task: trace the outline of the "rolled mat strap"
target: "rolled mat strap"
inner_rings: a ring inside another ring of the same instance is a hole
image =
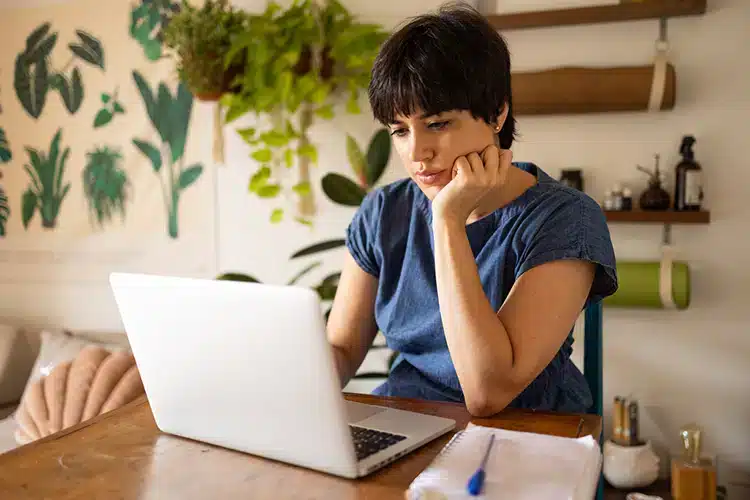
[[[660,262],[659,275],[659,294],[663,307],[669,309],[676,309],[676,305],[672,296],[673,285],[672,278],[673,255],[671,247],[665,246],[663,249],[662,258]]]

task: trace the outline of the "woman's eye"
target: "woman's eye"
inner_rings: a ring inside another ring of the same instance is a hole
[[[391,131],[391,136],[401,136],[405,134],[405,129],[401,128],[399,129],[395,129]]]
[[[429,128],[436,130],[440,130],[444,128],[448,125],[449,121],[441,121],[439,122],[434,122],[429,125]]]

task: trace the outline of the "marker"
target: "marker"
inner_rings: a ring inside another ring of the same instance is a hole
[[[495,439],[495,435],[491,434],[484,456],[479,467],[469,480],[467,485],[467,489],[470,495],[475,496],[479,495],[482,489],[486,473],[485,474],[485,469],[488,458]]]

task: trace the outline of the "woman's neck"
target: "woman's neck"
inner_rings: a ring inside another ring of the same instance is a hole
[[[511,166],[507,175],[506,182],[495,190],[489,193],[480,201],[479,206],[470,215],[466,223],[467,225],[477,221],[485,217],[500,208],[508,204],[520,196],[528,189],[537,183],[537,178],[533,175],[515,166]]]

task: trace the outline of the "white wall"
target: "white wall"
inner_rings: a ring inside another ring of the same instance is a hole
[[[620,394],[640,399],[643,435],[654,441],[667,469],[667,452],[679,449],[678,427],[693,420],[705,426],[707,449],[720,453],[722,464],[721,481],[750,481],[750,341],[749,330],[750,272],[740,259],[750,248],[748,189],[750,173],[743,143],[750,124],[750,30],[750,4],[745,0],[712,0],[705,16],[670,20],[668,31],[678,80],[676,110],[658,114],[634,113],[575,116],[519,118],[521,139],[514,147],[515,159],[533,161],[556,177],[562,167],[584,167],[587,191],[598,198],[613,182],[626,181],[639,190],[645,179],[634,168],[638,163],[650,166],[654,153],[661,153],[664,167],[672,170],[682,134],[697,136],[696,155],[706,171],[706,205],[713,212],[711,226],[675,227],[672,234],[681,256],[690,263],[692,272],[692,305],[682,312],[605,309],[605,402]],[[364,114],[314,126],[313,138],[320,146],[320,167],[313,170],[319,223],[312,229],[291,222],[273,226],[267,221],[270,205],[246,193],[248,177],[254,169],[246,148],[228,126],[226,133],[227,164],[216,168],[219,186],[218,267],[204,271],[207,276],[218,270],[248,271],[267,282],[285,282],[305,264],[289,262],[289,256],[304,245],[330,237],[341,237],[354,209],[332,205],[320,192],[318,178],[331,169],[348,174],[343,134],[350,132],[364,145],[377,127],[364,109]],[[516,70],[565,65],[643,65],[650,61],[659,26],[655,20],[628,23],[529,30],[506,33]],[[121,328],[105,283],[58,287],[11,284],[0,287],[5,305],[0,313],[34,324],[63,324],[72,328],[115,330]],[[657,258],[661,234],[659,227],[612,225],[612,234],[618,258]],[[438,0],[398,1],[343,0],[352,11],[391,27],[407,16],[439,5]],[[310,285],[338,266],[341,250],[328,254],[325,265],[305,279]],[[394,156],[383,182],[402,177],[401,167]],[[260,0],[238,0],[234,3],[255,11],[263,7]],[[210,108],[197,109],[195,117],[210,120]],[[604,429],[609,432],[608,414]]]

